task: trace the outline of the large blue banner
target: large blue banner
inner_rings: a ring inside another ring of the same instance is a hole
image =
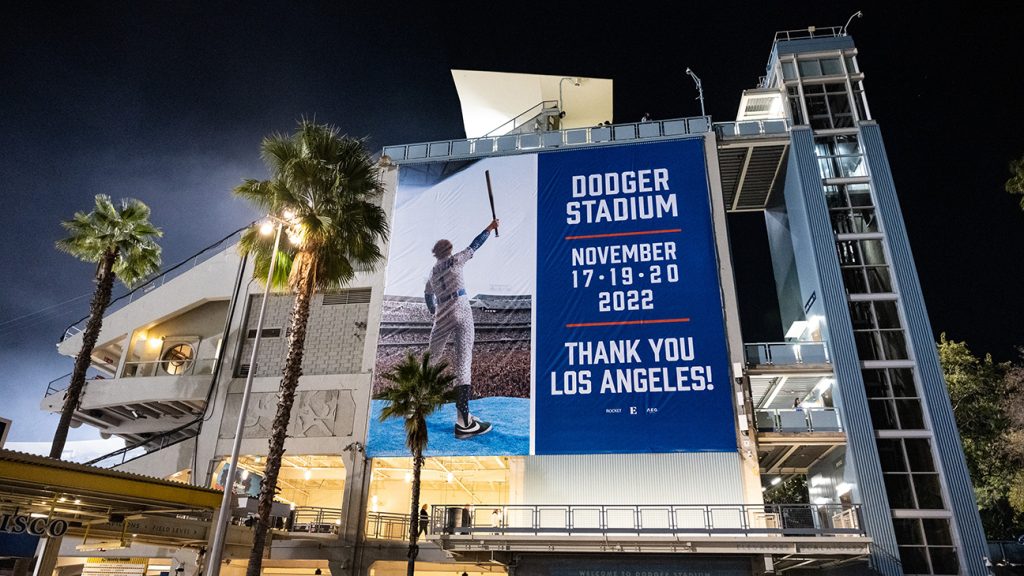
[[[429,437],[427,456],[736,451],[731,388],[703,144],[697,139],[402,166],[397,188],[375,371],[368,456],[407,456],[402,419],[380,420],[386,391],[395,385],[396,367],[429,351],[434,362],[445,362],[461,401],[442,406],[427,419]],[[496,234],[491,227],[491,199],[500,224]]]
[[[543,154],[538,157],[537,287],[536,291],[533,453],[539,454],[621,453],[736,450],[723,315],[702,140],[682,141]]]

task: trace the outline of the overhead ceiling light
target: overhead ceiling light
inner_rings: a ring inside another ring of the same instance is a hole
[[[312,471],[307,469],[304,473],[304,479],[307,481],[311,480],[312,476]]]
[[[780,484],[782,482],[782,478],[780,477],[776,477],[771,480],[771,485],[775,486],[776,485]]]
[[[447,483],[451,483],[453,481],[454,477],[453,473],[448,471],[446,479]]]

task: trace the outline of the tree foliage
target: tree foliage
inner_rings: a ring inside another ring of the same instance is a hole
[[[150,209],[141,201],[130,199],[121,201],[120,211],[105,194],[95,195],[95,207],[90,213],[77,212],[72,219],[61,223],[68,235],[56,243],[56,248],[83,261],[97,264],[94,280],[96,285],[90,307],[90,315],[82,335],[82,344],[76,359],[64,400],[60,418],[51,446],[50,458],[61,458],[74,412],[78,408],[84,388],[86,374],[102,325],[103,316],[110,303],[113,286],[116,278],[129,287],[159,269],[161,250],[155,240],[163,233],[149,221]]]
[[[1008,193],[1022,195],[1020,202],[1021,208],[1024,211],[1024,154],[1019,159],[1011,160],[1009,164],[1009,169],[1012,177],[1006,181],[1005,188]]]
[[[971,352],[966,343],[950,340],[942,333],[938,346],[939,354],[984,527],[989,538],[1015,538],[1024,528],[1024,395],[1024,367],[1008,363],[995,363],[989,354],[979,358]]]
[[[371,271],[384,260],[380,246],[388,236],[387,216],[378,203],[383,189],[375,166],[360,140],[341,135],[336,128],[303,120],[292,135],[271,135],[261,142],[261,155],[272,176],[267,180],[248,179],[233,191],[273,217],[286,234],[271,280],[272,284],[287,284],[295,296],[289,321],[288,348],[281,379],[259,500],[257,520],[247,571],[248,576],[259,576],[291,413],[301,375],[311,300],[317,291],[345,286],[359,271]],[[240,240],[241,251],[253,257],[255,278],[265,279],[269,271],[274,249],[274,242],[250,228]]]
[[[430,355],[427,351],[419,361],[411,352],[404,361],[382,376],[394,385],[373,396],[375,400],[382,400],[386,403],[380,414],[381,422],[398,417],[403,420],[406,434],[406,445],[413,456],[413,474],[410,513],[409,546],[407,576],[414,576],[416,558],[418,554],[418,515],[423,454],[428,444],[427,418],[443,405],[456,401],[456,393],[452,385],[455,378],[447,369],[448,365],[444,361],[434,364],[430,362]]]

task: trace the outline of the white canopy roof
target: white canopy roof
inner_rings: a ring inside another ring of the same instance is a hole
[[[605,121],[612,121],[613,89],[613,80],[565,76],[510,73],[463,70],[451,70],[460,99],[467,138],[480,137],[494,130],[503,124],[544,101],[558,101],[560,84],[562,100],[561,104],[565,115],[561,125],[563,129],[594,126]]]

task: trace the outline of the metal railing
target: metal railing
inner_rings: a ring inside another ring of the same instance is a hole
[[[755,424],[759,432],[834,432],[843,431],[839,412],[836,408],[797,408],[792,409],[755,409]]]
[[[810,27],[801,29],[777,31],[774,38],[774,42],[795,40],[813,38],[819,38],[840,37],[845,35],[842,27],[834,26],[820,28],[812,26]]]
[[[432,514],[429,533],[433,535],[519,535],[580,534],[634,535],[779,536],[864,536],[859,505],[833,504],[640,505],[481,505],[470,508],[456,507],[435,507]]]
[[[719,138],[725,138],[749,136],[759,136],[777,134],[786,134],[790,128],[788,119],[765,119],[763,120],[751,120],[728,122],[715,122],[714,129]]]
[[[141,297],[170,280],[176,278],[224,251],[215,249],[234,237],[242,231],[256,223],[252,222],[232,232],[216,242],[205,247],[190,257],[177,263],[161,272],[156,274],[135,288],[113,299],[104,312],[104,317],[132,302],[137,297]],[[62,342],[82,332],[84,324],[90,316],[86,316],[76,321],[66,328],[58,343]]]
[[[68,387],[72,373],[69,372],[52,380],[48,383],[44,397],[48,397],[54,394],[65,391]],[[97,376],[92,379],[98,378]]]
[[[176,428],[160,433],[148,438],[126,445],[122,448],[84,463],[86,465],[108,468],[119,466],[156,451],[169,447],[186,440],[196,437],[199,433],[201,417]]]
[[[589,128],[577,128],[534,133],[521,133],[457,140],[449,140],[390,146],[384,148],[381,154],[397,164],[439,161],[534,152],[546,149],[592,145],[610,144],[643,140],[652,140],[702,134],[712,129],[711,116],[696,117],[623,124],[605,125]]]
[[[744,343],[745,359],[748,366],[761,365],[802,365],[807,364],[818,365],[831,363],[826,342],[808,342]]]
[[[408,514],[404,514],[383,512],[370,512],[367,514],[365,535],[369,539],[402,540],[407,540],[409,535],[410,520]]]
[[[163,360],[136,362],[126,362],[120,377],[125,378],[156,377],[156,376],[171,377],[193,375],[211,375],[217,360],[216,358],[201,358],[201,359],[182,361],[181,365],[176,365],[177,361]]]
[[[338,534],[342,520],[342,509],[303,506],[294,508],[290,516],[289,531],[294,532],[317,533]]]
[[[546,111],[554,110],[556,115],[558,110],[558,100],[545,100],[533,106],[497,127],[484,134],[485,137],[499,135],[503,135],[514,131],[526,125],[542,114]]]

